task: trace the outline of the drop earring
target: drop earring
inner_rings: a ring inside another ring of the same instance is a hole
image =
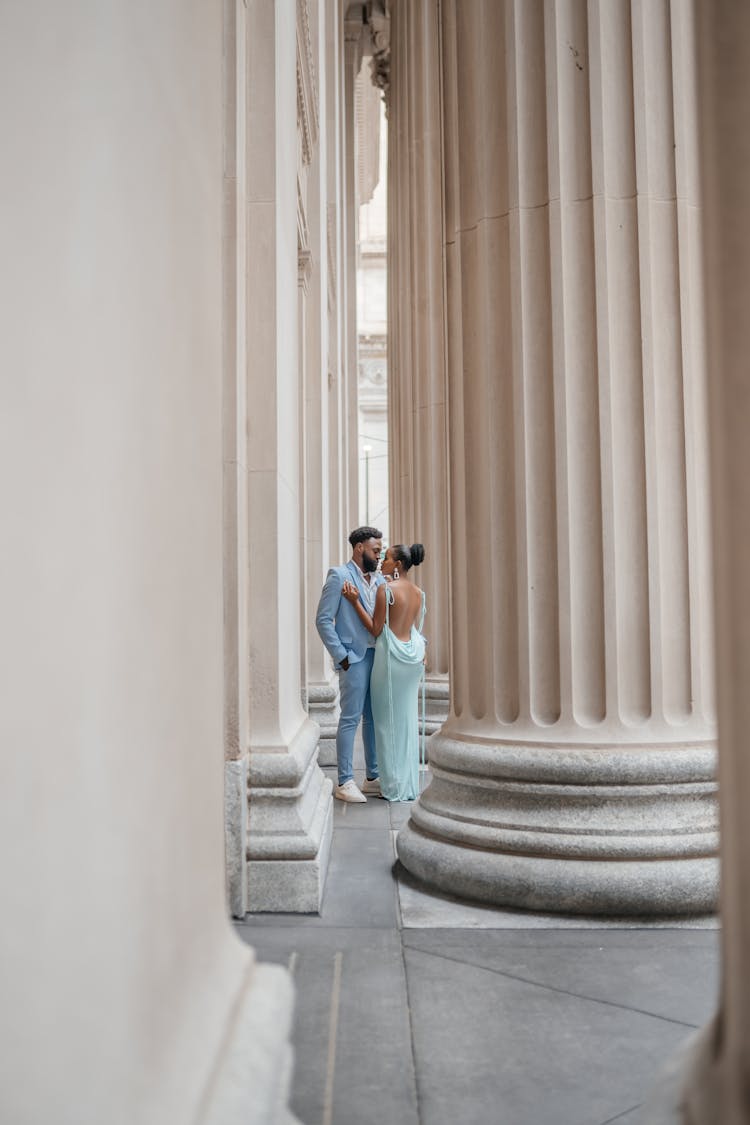
[[[392,580],[397,580],[401,577],[400,576],[398,569],[394,569],[392,576]]]

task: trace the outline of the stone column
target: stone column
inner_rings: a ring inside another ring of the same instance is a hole
[[[320,726],[319,763],[335,762],[335,738],[338,716],[338,684],[330,658],[321,643],[313,620],[324,577],[329,565],[330,516],[331,500],[328,477],[331,444],[329,440],[329,266],[327,216],[328,140],[326,127],[321,127],[317,147],[312,156],[307,178],[307,210],[312,268],[307,297],[307,369],[304,430],[306,442],[304,470],[305,483],[306,589],[305,628],[308,714]],[[334,54],[329,64],[326,58],[326,27],[324,2],[311,5],[310,22],[310,39],[318,85],[318,102],[325,114],[328,82],[335,79],[339,58]]]
[[[690,141],[695,122],[676,113],[685,48],[666,3],[458,3],[448,0],[442,8],[445,157],[452,608],[451,717],[431,743],[432,781],[398,840],[399,857],[409,870],[433,885],[481,900],[535,909],[618,914],[706,912],[715,906],[717,882],[710,588],[706,551],[706,480],[700,324],[694,317],[698,267],[696,234],[683,202],[690,185],[675,146]]]
[[[312,586],[315,576],[310,569],[310,604],[313,609],[330,561],[339,562],[348,555],[347,535],[358,520],[358,446],[356,298],[356,149],[354,92],[356,76],[361,65],[363,17],[361,4],[350,5],[342,22],[338,0],[327,0],[326,54],[330,79],[324,96],[328,135],[324,172],[327,195],[325,238],[320,250],[327,255],[325,305],[328,333],[323,378],[327,393],[327,445],[320,450],[325,460],[327,514],[317,562],[320,568],[314,596]],[[336,765],[335,734],[338,718],[338,685],[330,661],[313,629],[310,634],[310,656],[314,653],[318,678],[310,694],[313,713],[321,722],[320,760],[323,765]]]
[[[316,329],[314,311],[310,309],[317,280],[308,215],[311,166],[317,155],[317,87],[311,57],[311,45],[309,0],[301,0],[297,5],[297,116],[298,138],[297,182],[297,269],[298,297],[297,301],[298,377],[299,416],[297,429],[300,512],[300,553],[298,561],[302,579],[299,584],[300,658],[300,682],[302,707],[307,711],[308,679],[307,666],[308,644],[308,538],[309,496],[316,486],[315,478],[308,475],[308,450],[310,422],[308,415],[308,387],[311,382],[314,387],[316,365],[315,348]]]
[[[343,424],[345,399],[344,322],[345,303],[341,288],[343,265],[342,203],[343,199],[342,168],[342,103],[344,70],[343,65],[331,74],[326,96],[328,132],[330,142],[327,158],[327,178],[328,198],[327,223],[328,291],[327,295],[328,317],[328,411],[329,457],[328,467],[329,531],[328,547],[331,559],[338,558],[341,543],[345,541],[347,481],[345,470],[346,462],[345,434]],[[344,56],[342,20],[332,19],[327,28],[327,59]],[[328,0],[329,7],[337,5],[337,0]]]
[[[294,0],[262,0],[248,10],[248,73],[250,82],[247,138],[253,174],[248,176],[248,275],[247,451],[249,696],[248,825],[247,854],[248,910],[318,911],[327,867],[331,833],[331,785],[317,765],[318,728],[302,708],[300,693],[300,560],[302,547],[299,448],[300,407],[297,333],[289,330],[291,312],[297,308],[298,269],[297,246],[297,155],[296,6]]]
[[[679,1102],[691,1125],[744,1125],[750,1118],[750,825],[747,813],[750,791],[747,744],[750,727],[750,535],[750,451],[747,435],[750,424],[750,381],[747,358],[750,353],[750,224],[746,205],[750,186],[750,139],[747,128],[747,107],[750,102],[750,11],[744,4],[700,2],[697,32],[701,121],[701,172],[705,211],[705,282],[710,423],[716,606],[722,880],[722,981],[719,1012],[686,1059],[685,1088]],[[652,1120],[675,1120],[667,1115]]]
[[[448,717],[449,623],[448,552],[448,468],[447,461],[442,168],[439,24],[438,0],[396,0],[391,11],[392,38],[389,99],[389,361],[389,411],[391,543],[423,541],[427,558],[416,579],[426,591],[428,614],[425,630],[429,640],[427,651],[426,729],[431,735]]]
[[[347,318],[345,186],[345,151],[346,123],[344,103],[346,77],[344,21],[340,18],[340,0],[327,0],[329,16],[327,28],[327,55],[331,80],[327,87],[326,99],[329,145],[327,159],[328,213],[327,231],[329,338],[328,363],[329,411],[329,551],[331,560],[339,560],[349,529],[349,499],[352,483],[349,477],[349,436],[347,418]]]
[[[0,659],[2,774],[0,789],[0,871],[4,907],[0,959],[0,1116],[4,1121],[64,1125],[199,1123],[203,1125],[291,1125],[286,1105],[291,1065],[292,984],[284,969],[259,965],[226,916],[222,756],[225,656],[222,622],[222,371],[235,303],[223,293],[222,240],[242,191],[224,140],[236,135],[224,125],[242,96],[244,3],[91,5],[90,1],[2,5],[0,129],[4,164],[0,241],[9,264],[0,277],[4,321],[0,341],[0,446],[4,597]]]
[[[308,303],[313,272],[313,263],[306,218],[306,203],[300,198],[298,177],[298,308],[297,329],[299,345],[298,394],[300,413],[297,436],[299,448],[298,464],[299,470],[298,492],[300,500],[300,556],[298,561],[302,579],[299,584],[300,658],[300,697],[303,708],[307,711],[308,683],[307,659],[308,653],[308,599],[309,593],[307,580],[308,566],[308,505],[309,481],[307,473],[308,445],[308,388],[310,360],[308,346],[309,319],[308,314]]]
[[[348,7],[344,23],[343,141],[343,213],[342,220],[343,242],[342,274],[339,297],[344,307],[344,330],[343,375],[345,391],[344,429],[345,433],[347,499],[344,538],[359,523],[358,360],[356,283],[357,253],[357,226],[358,220],[355,85],[362,61],[363,49],[363,5],[355,2]]]

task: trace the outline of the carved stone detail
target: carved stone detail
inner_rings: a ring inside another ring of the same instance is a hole
[[[366,7],[367,22],[369,26],[372,56],[370,67],[373,84],[382,91],[387,110],[389,101],[390,71],[390,21],[389,0],[368,0]]]
[[[310,26],[308,0],[297,0],[297,19],[296,23],[297,45],[297,111],[298,125],[301,131],[303,164],[309,165],[317,142],[319,129],[318,89]]]
[[[305,204],[303,198],[299,177],[297,183],[297,234],[298,256],[298,284],[306,293],[308,281],[312,271],[313,257],[310,248],[309,232],[307,222]]]

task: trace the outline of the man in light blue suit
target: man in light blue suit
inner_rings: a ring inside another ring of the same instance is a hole
[[[339,673],[340,697],[340,716],[336,741],[338,772],[338,783],[333,796],[346,802],[365,802],[367,794],[380,796],[374,729],[370,698],[370,677],[374,660],[375,639],[361,622],[354,606],[341,595],[344,582],[352,582],[359,591],[361,601],[372,617],[377,589],[385,581],[378,571],[382,542],[382,531],[366,525],[353,531],[348,538],[352,548],[352,558],[346,566],[333,567],[328,572],[317,611],[316,624],[319,634]],[[355,734],[361,720],[363,725],[366,778],[360,790],[353,779],[353,750]]]

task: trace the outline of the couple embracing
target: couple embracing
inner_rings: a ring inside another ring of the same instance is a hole
[[[418,690],[423,671],[425,640],[421,633],[425,609],[424,592],[404,578],[409,570],[423,561],[425,551],[421,544],[392,546],[382,553],[382,531],[366,526],[355,529],[349,537],[353,557],[346,566],[330,568],[323,588],[316,617],[316,626],[339,674],[341,712],[336,738],[338,782],[333,795],[344,802],[364,802],[367,794],[397,801],[416,799],[419,789]],[[353,778],[353,750],[355,733],[362,720],[366,778],[360,790]]]

